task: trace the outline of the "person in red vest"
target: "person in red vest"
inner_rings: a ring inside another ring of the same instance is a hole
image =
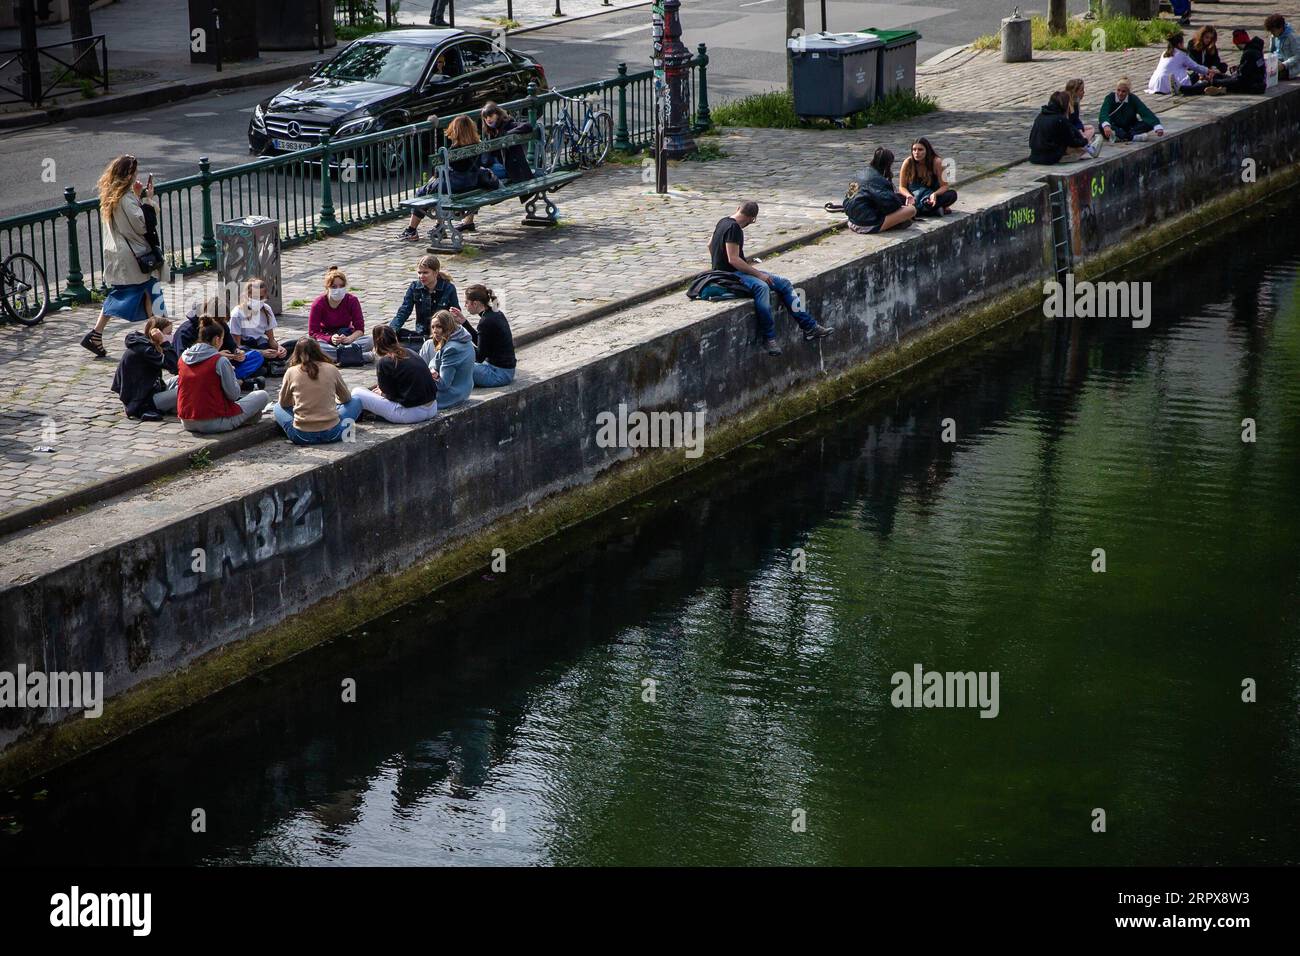
[[[230,362],[218,349],[226,333],[220,322],[206,317],[200,326],[199,341],[184,351],[178,364],[178,382],[177,415],[186,429],[193,433],[208,434],[230,431],[259,417],[269,403],[268,392],[259,388],[241,397],[240,385]]]

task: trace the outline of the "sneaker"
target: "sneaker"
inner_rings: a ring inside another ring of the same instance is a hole
[[[475,231],[476,227],[474,222],[463,220],[455,224],[455,228],[462,233]]]
[[[162,421],[164,416],[157,410],[150,409],[145,411],[140,416],[127,416],[133,420],[151,422],[157,422]]]
[[[1133,136],[1132,139],[1133,142],[1143,142],[1147,140],[1149,134],[1145,133],[1138,133]]]
[[[408,226],[401,232],[400,240],[406,242],[418,242],[420,237],[417,228]]]
[[[81,340],[80,345],[93,353],[98,357],[106,357],[107,353],[103,346],[102,337],[102,333],[92,329]]]
[[[1182,26],[1191,26],[1191,20],[1190,13],[1184,15],[1178,19],[1178,23]]]
[[[1209,86],[1204,91],[1204,95],[1217,96],[1226,95],[1228,92],[1226,88],[1218,86]]]
[[[768,355],[777,356],[783,353],[782,352],[775,338],[766,340],[764,347]]]
[[[265,390],[266,386],[266,379],[260,376],[253,379],[252,382],[254,390]]]
[[[808,341],[816,340],[827,336],[832,333],[833,329],[816,323],[813,328],[806,330],[803,334],[804,339]]]

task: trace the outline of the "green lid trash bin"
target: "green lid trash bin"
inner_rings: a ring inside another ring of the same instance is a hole
[[[915,91],[917,44],[922,34],[913,30],[881,30],[873,28],[867,28],[859,32],[878,39],[882,43],[877,59],[876,97],[882,98],[898,90]]]
[[[801,118],[820,117],[841,118],[867,108],[875,101],[878,70],[877,53],[883,44],[878,40],[860,33],[819,33],[790,38],[787,42],[788,53],[792,61],[795,112]]]

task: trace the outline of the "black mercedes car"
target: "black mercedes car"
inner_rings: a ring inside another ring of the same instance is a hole
[[[326,131],[332,138],[359,135],[423,120],[430,114],[445,115],[473,109],[490,100],[502,102],[527,96],[529,82],[536,82],[539,90],[548,89],[543,67],[529,56],[496,46],[484,36],[454,29],[405,29],[374,34],[353,42],[328,61],[315,68],[310,76],[256,106],[248,130],[250,152],[267,155],[282,154],[315,146]]]

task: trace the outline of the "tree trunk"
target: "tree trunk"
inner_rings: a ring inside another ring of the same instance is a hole
[[[76,40],[94,35],[90,7],[92,0],[70,0],[69,20],[71,39]],[[98,77],[100,73],[97,51],[86,53],[85,58],[77,62],[77,74],[84,77]],[[74,45],[73,57],[79,57],[93,46],[88,42],[79,42]]]
[[[1050,0],[1049,13],[1049,35],[1062,35],[1066,33],[1067,13],[1067,0]]]
[[[804,0],[786,0],[786,38],[792,38],[803,35],[805,25]],[[787,89],[793,93],[793,68],[788,49],[785,51],[786,61]]]

